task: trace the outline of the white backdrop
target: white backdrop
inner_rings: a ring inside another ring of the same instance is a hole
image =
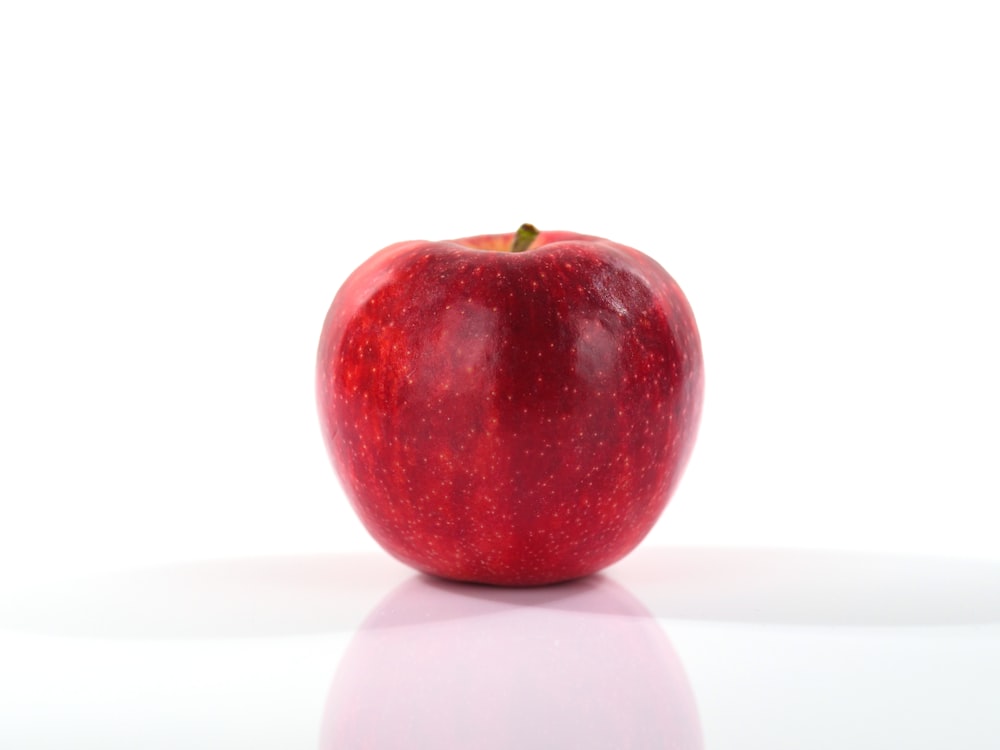
[[[367,256],[393,241],[511,231],[521,223],[606,236],[656,257],[683,285],[699,318],[706,355],[707,392],[702,434],[687,476],[647,545],[798,547],[1000,558],[997,252],[1000,248],[1000,23],[991,2],[662,3],[471,2],[15,2],[0,8],[0,583],[172,560],[334,552],[375,548],[347,504],[322,449],[313,400],[313,359],[323,315],[341,281]]]

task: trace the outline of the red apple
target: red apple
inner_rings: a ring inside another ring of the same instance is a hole
[[[386,247],[359,267],[337,293],[325,321],[318,351],[317,393],[322,430],[330,456],[354,507],[369,532],[392,555],[419,570],[450,579],[505,585],[540,585],[584,576],[615,562],[634,548],[655,524],[679,480],[695,440],[703,393],[703,364],[698,331],[690,307],[678,285],[658,263],[634,249],[599,238],[565,232],[540,232],[526,224],[518,233],[439,242],[411,241]]]

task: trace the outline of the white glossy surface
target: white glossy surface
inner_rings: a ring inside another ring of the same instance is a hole
[[[0,609],[0,746],[24,748],[348,748],[459,747],[508,748],[799,748],[804,747],[992,749],[1000,732],[1000,565],[993,563],[792,551],[652,548],[639,551],[604,575],[558,587],[510,590],[450,584],[418,576],[380,555],[232,560],[140,569],[10,594]]]

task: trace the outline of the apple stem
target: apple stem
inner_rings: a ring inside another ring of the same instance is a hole
[[[516,231],[510,252],[517,253],[527,250],[540,233],[538,229],[531,224],[525,223]]]

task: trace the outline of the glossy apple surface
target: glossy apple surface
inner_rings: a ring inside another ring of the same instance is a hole
[[[515,235],[489,235],[444,242],[412,241],[391,246],[374,255],[350,276],[335,297],[324,324],[318,354],[317,395],[324,440],[347,494],[368,531],[393,556],[421,571],[452,579],[506,585],[538,585],[582,577],[615,562],[636,546],[656,522],[679,480],[695,440],[703,392],[703,364],[699,337],[692,311],[678,285],[659,264],[636,250],[598,238],[564,232],[543,232],[514,252]]]

